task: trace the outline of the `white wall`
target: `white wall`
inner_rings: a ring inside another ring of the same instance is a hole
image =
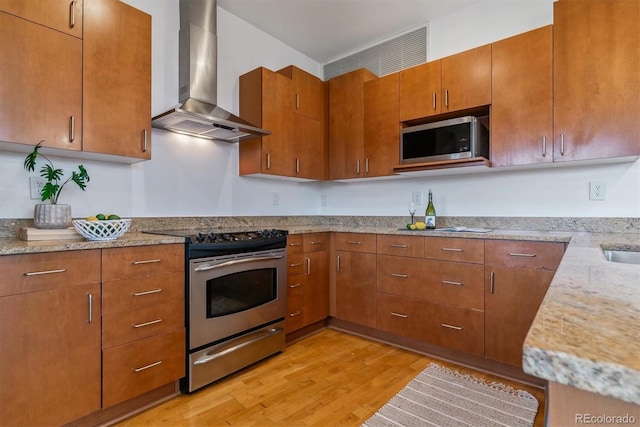
[[[484,174],[352,183],[298,183],[238,177],[238,146],[183,136],[153,129],[153,160],[129,166],[101,162],[83,161],[92,178],[85,193],[73,187],[66,189],[59,202],[72,204],[74,216],[79,217],[107,211],[127,216],[217,216],[240,215],[405,215],[412,192],[432,188],[439,215],[536,216],[640,216],[640,163],[602,166],[560,168],[515,172],[494,172]],[[434,59],[551,23],[551,0],[506,1],[484,0],[462,11],[431,22],[431,55]],[[258,66],[263,66],[275,70],[292,63],[320,77],[322,66],[218,7],[218,28],[219,58],[218,101],[221,106],[234,113],[238,112],[238,76]],[[152,113],[157,115],[177,103],[177,56],[178,0],[125,0],[130,4],[153,16]],[[34,201],[29,199],[28,173],[22,169],[23,154],[0,152],[0,218],[27,218],[32,216]],[[607,184],[607,201],[599,202],[588,201],[588,181],[601,181]],[[55,159],[57,167],[74,168],[80,162],[68,159]],[[320,207],[320,194],[328,195],[328,207]],[[272,193],[279,193],[279,206],[272,205]]]

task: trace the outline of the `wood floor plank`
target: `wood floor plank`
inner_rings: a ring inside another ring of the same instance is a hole
[[[327,329],[290,345],[284,352],[242,370],[189,395],[183,395],[118,424],[119,427],[162,426],[227,426],[260,427],[281,426],[294,427],[359,426],[371,416],[412,379],[432,362],[490,381],[494,381],[528,391],[538,399],[540,406],[534,427],[544,426],[544,390],[517,383],[389,345],[333,329]]]

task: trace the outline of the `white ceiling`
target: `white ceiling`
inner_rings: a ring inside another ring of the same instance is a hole
[[[418,27],[434,19],[480,0],[219,0],[218,5],[236,16],[276,38],[321,64],[327,63]]]

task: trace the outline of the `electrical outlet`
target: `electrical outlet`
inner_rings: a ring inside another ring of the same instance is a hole
[[[412,194],[412,202],[416,205],[422,205],[423,203],[423,193],[420,191],[414,191]]]
[[[589,182],[589,199],[592,200],[602,201],[606,200],[606,183],[602,182]]]
[[[41,192],[47,181],[41,177],[30,177],[30,199],[35,200],[41,200]]]
[[[321,200],[321,207],[327,207],[328,205],[328,196],[325,194],[321,194],[320,198]]]
[[[272,205],[275,206],[279,205],[279,193],[277,192],[273,192],[272,195]]]

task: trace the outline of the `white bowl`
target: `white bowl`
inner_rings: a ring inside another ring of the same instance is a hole
[[[129,228],[131,223],[131,219],[121,219],[119,220],[99,220],[95,221],[79,220],[73,220],[72,223],[77,232],[87,239],[90,240],[101,241],[114,240],[123,235]]]

